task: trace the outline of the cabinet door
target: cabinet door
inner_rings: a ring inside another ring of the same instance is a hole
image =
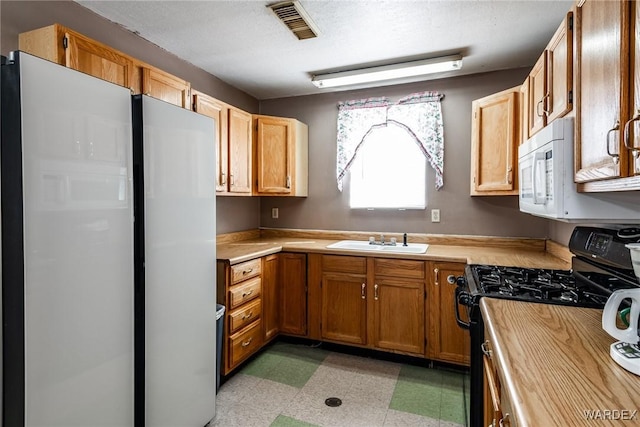
[[[199,92],[193,91],[193,109],[197,112],[215,119],[216,125],[216,139],[215,143],[216,149],[216,192],[224,192],[227,190],[228,170],[228,107],[222,102],[205,94]]]
[[[287,194],[291,192],[292,178],[291,174],[292,162],[291,158],[294,128],[291,120],[278,118],[260,117],[257,121],[256,150],[257,172],[257,193],[276,193]]]
[[[554,35],[547,48],[547,84],[548,88],[547,109],[548,113],[547,122],[549,123],[559,117],[563,116],[572,109],[573,105],[572,98],[573,74],[573,13],[569,12],[563,22]]]
[[[189,110],[191,109],[190,94],[190,83],[177,77],[158,69],[146,66],[142,66],[142,93]]]
[[[366,332],[367,310],[366,304],[367,292],[366,276],[335,273],[324,273],[322,279],[322,311],[321,332],[322,338],[326,339],[355,344],[366,344]]]
[[[528,109],[529,101],[529,78],[527,77],[524,82],[520,88],[519,106],[520,106],[519,116],[520,120],[519,127],[520,133],[519,141],[517,141],[518,145],[522,144],[529,139],[529,107]],[[515,154],[516,150],[514,148],[514,155],[518,156]]]
[[[455,304],[455,293],[456,285],[448,282],[448,276],[457,277],[464,274],[464,265],[456,263],[431,263],[432,271],[429,283],[428,294],[429,318],[428,353],[432,359],[453,363],[468,365],[470,361],[470,339],[469,332],[459,327],[456,321]],[[465,312],[461,307],[460,313]]]
[[[517,194],[517,181],[514,177],[514,166],[517,159],[516,152],[518,137],[518,96],[521,88],[517,87],[472,102],[473,112],[471,158],[471,195],[504,195]]]
[[[262,320],[264,336],[264,341],[266,342],[276,337],[279,331],[279,318],[280,304],[278,280],[278,255],[274,254],[262,258]]]
[[[251,192],[251,181],[252,137],[251,126],[252,118],[250,114],[235,108],[230,108],[228,116],[229,146],[229,191],[233,193],[246,193],[248,196]]]
[[[424,311],[425,307],[424,301],[425,297],[424,282],[405,279],[376,278],[374,285],[374,347],[424,355],[425,337],[424,327],[425,321]]]
[[[630,1],[603,1],[587,0],[577,7],[577,42],[578,68],[575,154],[576,182],[584,182],[622,176],[628,172],[627,151],[621,148],[622,140],[620,136],[621,118],[626,116],[626,105],[628,94],[628,85],[626,77],[629,57],[628,52],[628,35],[626,31]]]
[[[307,287],[306,264],[306,254],[280,253],[280,269],[281,273],[280,286],[281,293],[280,300],[280,328],[282,333],[304,336],[307,334]]]
[[[546,78],[547,60],[546,50],[540,57],[532,69],[529,75],[529,95],[528,110],[529,138],[540,130],[546,125],[547,97],[547,82]]]
[[[629,175],[640,175],[640,76],[640,44],[640,3],[637,1],[632,4],[631,32],[632,36],[631,41],[631,51],[636,53],[633,58],[631,78],[632,92],[630,103],[629,119],[633,120],[627,125],[628,135],[625,135],[627,149],[631,150]]]
[[[133,62],[130,58],[115,51],[102,44],[83,37],[73,32],[66,32],[64,36],[66,41],[65,54],[65,65],[70,68],[74,69],[124,87],[132,88]]]

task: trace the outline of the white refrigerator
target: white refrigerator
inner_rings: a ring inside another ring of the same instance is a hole
[[[135,200],[136,347],[136,425],[143,425],[170,427],[203,426],[214,417],[215,393],[216,296],[215,167],[214,120],[210,118],[146,96],[133,96]]]
[[[134,268],[131,97],[126,89],[26,54],[15,52],[2,64],[2,135],[1,148],[3,340],[2,426],[132,426],[134,419]]]
[[[215,415],[215,403],[215,164],[213,119],[146,97],[132,97],[127,89],[17,51],[2,60],[1,222],[2,226],[2,426],[181,426],[204,427]]]

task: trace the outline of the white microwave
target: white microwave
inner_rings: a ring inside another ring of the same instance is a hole
[[[522,212],[538,216],[570,222],[587,222],[592,220],[599,222],[638,222],[640,218],[640,198],[637,194],[578,193],[574,178],[574,120],[570,117],[557,119],[548,125],[519,147],[518,151],[519,165],[519,205]]]

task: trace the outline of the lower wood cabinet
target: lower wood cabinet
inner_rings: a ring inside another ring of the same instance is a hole
[[[373,264],[374,269],[373,302],[373,346],[377,348],[424,355],[425,349],[425,263],[421,261],[389,259],[371,259],[368,264]]]
[[[263,342],[263,335],[261,318],[263,312],[262,301],[262,259],[257,259],[230,266],[227,262],[217,261],[217,302],[226,306],[224,322],[223,351],[222,375],[226,375],[260,348]]]
[[[320,331],[321,339],[326,340],[369,347],[406,354],[410,354],[425,357],[425,263],[421,261],[343,256],[323,255],[322,260],[321,285],[321,320]]]
[[[428,350],[427,354],[430,359],[457,364],[470,365],[470,336],[468,331],[459,327],[456,321],[455,302],[455,295],[456,283],[451,283],[455,278],[464,274],[465,264],[445,262],[429,262],[429,270],[428,293],[430,298],[429,313]],[[466,311],[460,309],[461,315]]]
[[[277,311],[279,319],[279,329],[281,333],[289,335],[303,336],[307,336],[307,258],[306,254],[300,253],[281,253],[279,256],[279,275],[278,273],[279,305]]]
[[[264,308],[262,318],[264,343],[267,343],[278,335],[279,331],[279,311],[280,287],[278,281],[278,267],[280,254],[272,254],[262,258],[262,305]]]
[[[493,349],[490,341],[486,340],[482,347],[483,355],[483,387],[484,425],[508,427],[515,425],[511,417],[511,405],[507,395],[503,391],[500,378],[496,367],[493,360]],[[488,332],[485,327],[485,337],[489,336]]]
[[[367,343],[367,297],[366,258],[358,257],[323,255],[321,259],[322,264],[321,289],[321,322],[320,327],[322,339],[337,341],[345,343],[363,345]]]
[[[456,322],[455,304],[455,284],[448,281],[464,274],[464,263],[434,262],[406,259],[281,252],[234,265],[218,260],[218,302],[226,306],[223,346],[224,362],[222,372],[227,375],[261,348],[280,334],[338,343],[431,359],[438,361],[468,366],[470,360],[468,331],[461,329]]]
[[[217,264],[217,302],[226,306],[224,325],[222,374],[227,375],[279,334],[306,336],[307,332],[307,269],[306,254],[290,253],[278,253],[231,265],[227,262],[219,260]]]

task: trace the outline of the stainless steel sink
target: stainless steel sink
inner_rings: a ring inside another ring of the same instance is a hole
[[[426,253],[429,244],[417,243],[408,243],[406,247],[399,243],[394,246],[390,245],[371,244],[367,241],[347,240],[343,240],[327,246],[330,249],[339,249],[359,251],[385,252],[396,253],[411,253],[415,254]]]

